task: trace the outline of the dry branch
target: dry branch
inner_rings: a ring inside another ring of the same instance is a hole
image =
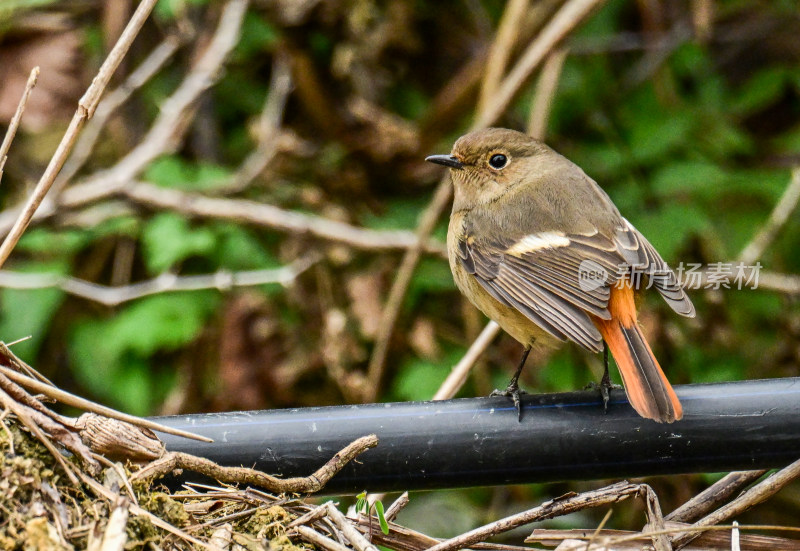
[[[691,522],[709,513],[720,504],[728,500],[744,488],[760,478],[767,471],[760,470],[756,471],[746,471],[730,473],[673,511],[664,518],[669,521],[682,522]]]
[[[600,489],[579,494],[569,494],[544,503],[539,506],[519,514],[513,515],[472,530],[454,538],[449,539],[429,548],[429,551],[453,551],[467,547],[496,535],[523,525],[564,515],[587,508],[611,504],[640,495],[647,485],[633,484],[626,482],[621,482]]]
[[[314,545],[327,551],[351,551],[351,549],[332,539],[319,533],[315,530],[306,526],[298,526],[295,530],[300,537],[306,541]]]
[[[113,196],[129,184],[156,158],[171,151],[176,147],[189,125],[193,109],[199,97],[217,81],[221,73],[221,66],[237,42],[248,3],[248,0],[230,0],[224,7],[216,30],[207,48],[196,64],[174,92],[162,103],[159,114],[139,144],[112,167],[88,177],[80,183],[62,192],[57,201],[59,208],[73,208]],[[20,220],[27,218],[27,222],[54,215],[57,209],[56,200],[42,201],[47,190],[35,193],[24,207],[13,207],[0,213],[0,234],[8,233],[6,243],[12,235],[12,231],[21,234],[18,227]],[[45,182],[48,189],[75,142],[78,132],[86,121],[78,115],[89,111],[80,107],[40,183]],[[141,3],[136,13],[146,4],[153,4],[155,0],[146,0]],[[42,208],[30,208],[34,198]],[[5,260],[0,245],[0,267]]]
[[[82,98],[69,126],[43,174],[8,234],[0,246],[0,266],[3,265],[30,222],[33,216],[49,190],[71,150],[81,129],[94,112],[102,94],[117,67],[127,52],[157,0],[142,0],[113,49],[103,63],[98,73]]]
[[[151,52],[120,86],[105,96],[98,106],[93,117],[85,126],[71,154],[65,163],[53,186],[53,195],[60,194],[66,184],[71,180],[84,164],[93,151],[96,143],[105,125],[118,108],[124,104],[133,93],[149,81],[179,49],[183,42],[182,37],[175,35],[167,37],[156,47]]]
[[[6,377],[15,383],[21,386],[70,406],[145,428],[205,442],[212,442],[208,438],[170,427],[151,421],[119,412],[110,408],[95,403],[62,390],[50,384],[27,376],[15,370],[16,366],[25,364],[10,352],[7,346],[0,342],[0,362],[5,365],[0,365],[0,376]],[[33,369],[26,365],[28,370]]]
[[[611,530],[605,529],[598,531],[587,529],[536,529],[526,541],[548,547],[555,547],[566,542],[576,542],[576,547],[564,546],[565,549],[586,550],[587,543],[593,536],[597,546],[588,549],[606,549],[640,551],[650,541],[647,534],[621,530]],[[732,527],[716,527],[720,529],[702,532],[695,541],[683,549],[687,551],[731,551]],[[741,549],[752,551],[795,551],[799,544],[797,540],[752,534],[745,534],[740,536]],[[676,533],[688,527],[688,524],[668,521],[665,525],[666,530]],[[750,528],[746,526],[740,526],[740,530]]]
[[[524,52],[517,63],[502,82],[493,96],[493,101],[487,104],[486,109],[478,115],[474,129],[486,127],[497,121],[538,66],[560,41],[566,36],[593,10],[600,4],[603,0],[569,0],[555,15]]]
[[[318,491],[349,462],[368,449],[377,446],[378,440],[374,434],[356,440],[334,455],[326,464],[309,476],[281,479],[253,469],[242,467],[223,467],[207,459],[180,452],[169,453],[145,466],[130,478],[135,482],[146,482],[162,477],[175,469],[185,469],[205,475],[223,483],[256,485],[275,493],[314,493]]]
[[[373,402],[380,390],[390,341],[405,295],[423,251],[422,244],[428,241],[441,214],[449,202],[452,189],[446,177],[438,186],[431,201],[422,214],[416,232],[416,244],[407,250],[398,269],[385,306],[382,313],[375,345],[370,360],[367,373],[368,381],[364,388],[366,393],[363,397],[365,402]]]
[[[222,73],[221,68],[238,41],[242,23],[248,6],[248,0],[229,0],[224,7],[214,34],[202,55],[175,91],[161,104],[158,116],[138,145],[111,168],[87,179],[86,184],[103,181],[104,185],[123,186],[129,183],[149,165],[155,158],[174,151],[188,128],[197,102],[201,95],[217,82]]]
[[[711,526],[724,522],[736,516],[771,497],[800,475],[800,459],[785,468],[771,475],[745,492],[729,503],[704,517],[693,524],[692,528],[699,528]],[[673,546],[676,551],[682,548],[698,536],[697,532],[687,532],[672,539]]]
[[[161,209],[168,209],[191,216],[227,219],[293,233],[297,235],[309,235],[319,238],[345,244],[356,248],[370,250],[399,250],[416,248],[420,239],[411,232],[399,230],[371,230],[312,215],[289,211],[270,205],[241,199],[213,198],[172,189],[163,188],[150,184],[140,182],[124,190],[124,195],[127,199],[144,206]],[[445,256],[443,245],[425,237],[423,251]]]
[[[480,334],[473,342],[465,354],[453,368],[448,376],[434,395],[432,400],[443,400],[452,398],[465,383],[471,369],[475,363],[485,351],[500,331],[500,326],[494,321],[489,321]]]
[[[129,285],[112,287],[58,274],[14,272],[0,269],[0,288],[22,289],[58,288],[66,293],[108,306],[114,306],[144,297],[169,292],[180,292],[213,289],[224,291],[234,288],[270,284],[289,285],[302,273],[319,260],[319,255],[311,254],[289,265],[278,268],[237,272],[219,271],[213,274],[179,276],[171,273],[164,273],[152,279]]]
[[[17,131],[25,108],[32,91],[36,84],[40,72],[39,67],[35,67],[31,72],[15,112],[10,121],[2,143],[0,146],[0,181],[2,180],[3,172],[9,150]]]
[[[525,13],[529,6],[529,0],[510,0],[503,12],[495,37],[489,49],[488,59],[485,64],[485,70],[478,103],[478,112],[487,111],[488,105],[491,101],[499,86],[508,62],[519,39],[522,24],[525,20]]]
[[[234,193],[245,189],[269,164],[278,152],[278,144],[281,133],[280,129],[286,103],[292,88],[292,82],[289,64],[285,56],[278,54],[273,64],[270,88],[259,121],[257,147],[249,154],[224,190],[227,193]]]
[[[560,77],[568,52],[565,48],[560,48],[553,51],[547,58],[543,66],[536,86],[534,100],[530,112],[527,128],[527,133],[536,139],[544,140],[546,136],[547,125],[552,106],[553,99],[557,90]]]
[[[786,223],[800,200],[800,167],[795,167],[792,171],[791,179],[778,202],[775,206],[768,219],[753,238],[745,247],[740,254],[738,260],[748,265],[760,260],[766,250]]]

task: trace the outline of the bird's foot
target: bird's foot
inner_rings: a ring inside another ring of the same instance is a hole
[[[611,382],[606,372],[599,383],[593,382],[588,383],[584,388],[599,391],[603,402],[605,412],[607,412],[608,407],[608,403],[610,399],[610,390],[617,389],[623,389],[623,386]]]
[[[505,390],[494,390],[489,396],[502,396],[511,398],[517,411],[519,421],[521,421],[522,413],[520,396],[523,394],[527,394],[527,392],[519,388],[518,384],[515,384],[515,380],[511,382]]]

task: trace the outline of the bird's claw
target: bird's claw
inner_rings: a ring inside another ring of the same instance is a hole
[[[595,390],[599,392],[603,401],[604,408],[604,412],[607,412],[609,400],[610,400],[610,390],[618,389],[622,389],[624,388],[620,385],[612,383],[605,375],[599,383],[593,382],[589,383],[583,388],[587,390]]]
[[[520,396],[528,393],[518,387],[518,385],[511,384],[504,390],[495,389],[489,396],[501,396],[511,398],[512,400],[518,415],[518,421],[521,421],[522,414],[521,401]]]

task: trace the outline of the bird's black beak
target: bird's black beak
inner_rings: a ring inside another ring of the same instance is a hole
[[[433,155],[426,157],[425,161],[446,166],[455,169],[462,169],[464,166],[462,162],[458,160],[455,156],[451,155],[445,155],[441,154],[439,155]]]

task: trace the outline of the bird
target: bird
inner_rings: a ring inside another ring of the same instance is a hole
[[[449,264],[457,287],[475,306],[524,346],[523,356],[506,390],[499,393],[512,398],[521,418],[519,378],[532,347],[558,346],[559,342],[571,341],[592,352],[604,352],[605,371],[599,387],[606,406],[611,385],[608,373],[608,349],[616,361],[629,403],[641,417],[667,424],[683,418],[683,408],[638,324],[635,297],[652,286],[679,316],[695,317],[695,309],[675,274],[647,239],[623,216],[602,188],[575,164],[540,141],[518,131],[501,128],[488,128],[468,133],[456,141],[450,154],[427,156],[426,161],[448,167],[454,190],[454,197],[447,238]]]

